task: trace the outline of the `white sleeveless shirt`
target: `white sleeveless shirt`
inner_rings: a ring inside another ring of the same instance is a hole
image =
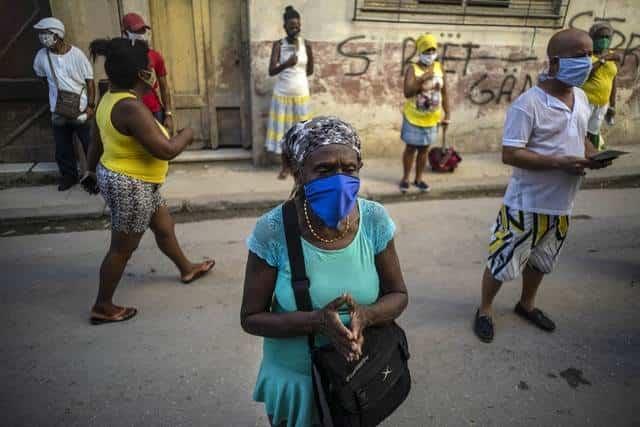
[[[302,38],[298,38],[298,43],[297,52],[295,44],[290,44],[285,37],[280,43],[280,50],[279,65],[285,62],[295,51],[298,59],[296,66],[283,69],[277,76],[277,81],[274,87],[274,94],[282,96],[304,96],[309,95],[309,86],[306,71],[308,60],[305,43]]]

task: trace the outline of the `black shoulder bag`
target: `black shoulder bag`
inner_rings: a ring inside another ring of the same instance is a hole
[[[409,358],[408,343],[404,332],[394,321],[389,323],[365,329],[362,356],[358,361],[349,362],[330,344],[316,348],[314,335],[309,335],[308,340],[312,363],[312,372],[315,400],[323,427],[361,427],[376,426],[396,410],[408,395],[411,387],[411,380],[407,362]],[[291,199],[283,207],[283,215],[288,253],[292,274],[292,287],[298,309],[302,311],[313,311],[309,290],[310,286],[306,273],[295,204]]]

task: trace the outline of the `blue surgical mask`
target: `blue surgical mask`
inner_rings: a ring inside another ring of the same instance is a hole
[[[592,62],[590,56],[583,56],[585,57],[571,58],[567,58],[559,57],[559,68],[557,73],[554,78],[570,86],[579,87],[583,85],[588,78],[592,68]]]
[[[350,175],[340,174],[336,174],[328,177],[316,179],[304,185],[304,190],[306,198],[315,215],[319,217],[325,225],[336,230],[338,225],[353,209],[356,203],[361,181],[356,177]]]

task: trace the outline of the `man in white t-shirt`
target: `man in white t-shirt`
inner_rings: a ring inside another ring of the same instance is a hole
[[[513,166],[513,173],[494,227],[489,249],[489,255],[482,282],[482,301],[475,318],[474,331],[483,342],[491,342],[495,333],[491,312],[492,303],[503,282],[515,279],[522,274],[522,295],[514,310],[517,314],[542,329],[551,332],[556,328],[554,322],[534,304],[536,293],[544,275],[552,271],[568,232],[570,215],[576,195],[586,168],[601,168],[609,164],[589,159],[598,152],[587,139],[587,125],[590,114],[588,99],[580,87],[589,75],[591,67],[592,42],[587,32],[570,29],[558,32],[550,39],[547,49],[550,64],[548,73],[541,78],[541,82],[521,95],[509,108],[504,126],[503,143],[503,162]]]
[[[65,27],[61,21],[50,16],[39,21],[34,27],[38,32],[39,40],[44,47],[38,51],[35,57],[33,67],[37,76],[45,78],[48,84],[50,108],[52,115],[52,125],[56,149],[56,160],[61,175],[59,181],[58,190],[63,191],[68,189],[78,182],[78,171],[73,142],[73,134],[77,135],[86,154],[90,141],[90,131],[89,120],[93,117],[95,108],[95,88],[93,78],[93,69],[85,54],[78,48],[69,44],[65,40]],[[58,98],[58,90],[81,94],[76,117],[64,116],[56,113],[56,106]]]

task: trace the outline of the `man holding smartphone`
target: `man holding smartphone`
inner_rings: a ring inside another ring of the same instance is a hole
[[[492,303],[503,282],[513,280],[522,274],[522,292],[520,300],[515,307],[515,314],[549,333],[555,329],[555,323],[535,305],[535,297],[544,276],[553,270],[569,229],[569,220],[575,197],[587,168],[601,168],[609,165],[610,161],[598,161],[590,158],[598,152],[587,138],[588,121],[591,111],[586,94],[580,88],[591,72],[593,43],[588,34],[582,30],[568,29],[554,34],[547,47],[549,66],[548,73],[541,78],[540,83],[522,94],[509,108],[504,126],[503,143],[503,162],[513,166],[513,173],[494,227],[489,247],[489,255],[482,281],[482,299],[475,318],[474,331],[480,340],[490,343],[494,337],[494,325],[492,317]]]

